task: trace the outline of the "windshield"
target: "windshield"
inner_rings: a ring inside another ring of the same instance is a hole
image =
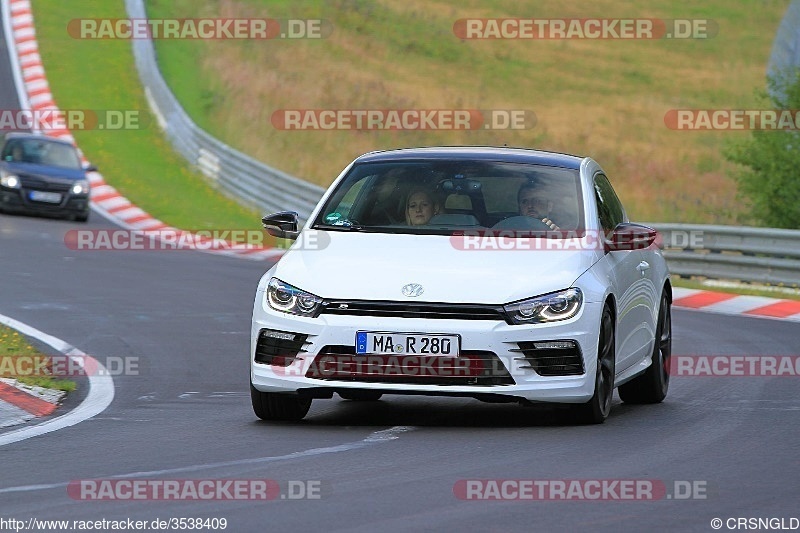
[[[467,230],[498,230],[531,233],[562,231],[574,232],[583,230],[583,205],[578,170],[518,163],[485,161],[443,160],[405,161],[400,162],[366,163],[355,165],[330,196],[314,223],[314,228],[393,233],[451,234]]]
[[[4,148],[2,156],[4,161],[30,163],[59,167],[77,170],[82,168],[76,149],[68,144],[40,139],[15,139],[8,141]]]

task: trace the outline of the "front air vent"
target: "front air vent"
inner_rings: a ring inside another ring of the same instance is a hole
[[[259,333],[254,359],[258,363],[267,364],[275,366],[289,366],[295,359],[298,354],[305,351],[303,348],[309,335],[305,334],[266,329],[262,329]]]
[[[524,357],[519,359],[530,365],[520,367],[532,369],[542,376],[556,376],[579,375],[584,374],[583,360],[579,345],[574,340],[557,340],[555,341],[527,341],[518,343],[519,349],[512,349],[513,352],[521,352]]]

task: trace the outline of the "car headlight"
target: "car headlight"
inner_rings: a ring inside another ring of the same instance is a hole
[[[4,172],[0,175],[0,184],[5,187],[10,188],[16,189],[20,188],[20,181],[18,176]]]
[[[304,316],[314,316],[322,302],[321,298],[312,294],[297,288],[273,277],[269,282],[265,294],[265,298],[269,306],[275,310],[287,313]]]
[[[79,180],[74,183],[72,189],[72,193],[77,195],[82,194],[88,194],[90,186],[88,180]]]
[[[551,322],[569,319],[575,316],[581,308],[582,302],[582,292],[578,287],[571,288],[504,305],[504,309],[512,324],[529,324]]]

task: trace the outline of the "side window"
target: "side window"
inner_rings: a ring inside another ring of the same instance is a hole
[[[338,210],[344,218],[348,217],[358,195],[361,191],[367,179],[362,179],[353,185],[347,192],[342,199],[338,207]]]
[[[330,199],[322,216],[322,220],[317,221],[327,224],[338,225],[342,225],[348,220],[351,215],[353,208],[370,176],[357,176],[355,180],[351,180],[343,184],[337,191],[334,197]]]
[[[2,156],[3,160],[8,161],[14,161],[14,151],[16,151],[17,155],[21,155],[22,151],[21,148],[21,144],[12,141],[7,143],[4,147],[2,152]]]
[[[606,176],[602,174],[597,174],[594,179],[595,192],[597,200],[599,217],[602,228],[607,231],[612,230],[620,223],[625,220],[625,215],[623,207]]]

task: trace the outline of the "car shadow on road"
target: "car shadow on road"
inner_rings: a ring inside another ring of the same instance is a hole
[[[335,398],[331,400],[316,400],[307,416],[300,422],[285,423],[267,422],[263,424],[274,424],[313,427],[348,426],[365,427],[406,426],[429,427],[477,427],[495,428],[576,426],[576,421],[567,407],[546,404],[522,405],[515,403],[485,403],[469,398],[440,398],[397,396],[387,395],[377,401],[352,401]],[[615,400],[608,422],[630,410],[635,410],[635,406],[628,406]]]

